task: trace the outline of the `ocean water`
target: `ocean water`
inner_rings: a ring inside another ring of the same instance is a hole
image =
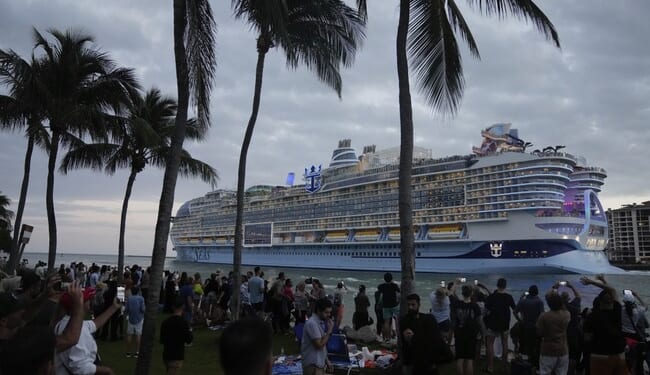
[[[466,277],[469,284],[477,279],[491,290],[495,288],[497,280],[502,276],[508,280],[508,290],[517,301],[531,284],[537,285],[542,296],[557,281],[570,281],[582,295],[583,307],[590,307],[593,300],[600,290],[595,287],[582,285],[579,281],[581,275],[572,274],[562,275],[543,275],[539,274],[523,275],[492,274],[478,275],[416,273],[415,290],[422,299],[421,311],[426,311],[430,308],[429,295],[439,286],[441,281],[451,281],[458,277]],[[344,297],[344,325],[351,325],[351,319],[354,308],[353,298],[360,284],[367,286],[367,293],[374,305],[373,297],[377,286],[383,282],[383,272],[360,271],[324,270],[297,268],[268,267],[263,269],[265,279],[275,279],[281,270],[295,284],[310,277],[320,279],[328,293],[332,293],[338,282],[342,281],[348,290]],[[650,271],[630,271],[624,274],[607,276],[608,282],[620,291],[627,289],[635,290],[645,302],[650,303]],[[172,271],[187,272],[190,276],[197,272],[205,279],[218,269],[224,274],[232,269],[232,265],[181,262],[168,257],[165,262],[165,268]],[[117,255],[99,254],[57,254],[57,268],[61,263],[68,265],[72,262],[82,262],[87,265],[94,263],[101,265],[117,265]],[[145,267],[150,266],[150,257],[140,256],[125,256],[125,264],[130,265],[136,264]],[[30,266],[34,266],[38,260],[47,261],[47,253],[25,253],[24,258],[28,260]],[[393,279],[399,283],[401,277],[399,273],[393,273]],[[246,272],[254,267],[244,266],[242,272]],[[370,315],[375,317],[371,309]]]

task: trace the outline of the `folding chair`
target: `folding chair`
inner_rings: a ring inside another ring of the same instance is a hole
[[[328,341],[326,346],[327,346],[328,359],[332,364],[335,369],[342,369],[346,370],[349,375],[353,367],[350,360],[346,337],[345,334],[333,334]]]

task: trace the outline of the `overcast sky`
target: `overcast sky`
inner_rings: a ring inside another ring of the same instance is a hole
[[[434,157],[471,153],[471,146],[481,143],[480,130],[496,122],[511,122],[522,138],[533,143],[535,148],[563,144],[569,153],[586,157],[590,165],[604,167],[609,174],[600,197],[606,208],[617,208],[624,204],[650,200],[647,146],[650,142],[650,48],[648,44],[650,3],[645,0],[608,1],[604,0],[537,1],[559,31],[562,49],[556,49],[531,26],[522,21],[485,17],[458,1],[478,43],[482,60],[475,60],[463,49],[466,89],[459,113],[453,118],[438,117],[423,101],[412,80],[415,136],[415,145],[432,149]],[[343,100],[304,69],[288,71],[280,52],[272,51],[267,55],[260,112],[249,152],[246,184],[284,184],[288,172],[293,171],[298,177],[309,164],[327,164],[339,139],[350,138],[358,154],[364,145],[376,144],[378,150],[399,145],[399,119],[394,46],[398,14],[398,0],[370,0],[367,38],[353,68],[344,72]],[[121,65],[134,68],[145,89],[155,86],[171,96],[176,96],[172,36],[172,1],[145,0],[1,0],[0,5],[0,49],[13,49],[27,58],[33,47],[31,28],[81,29],[95,36],[97,46],[108,53]],[[233,19],[229,0],[211,1],[218,27],[217,40],[218,67],[214,92],[211,99],[212,127],[206,143],[185,145],[192,155],[215,166],[220,176],[219,188],[235,188],[239,150],[251,106],[256,58],[255,36],[244,23]],[[55,204],[59,233],[58,252],[116,253],[119,228],[119,216],[127,178],[125,170],[112,176],[76,170],[68,175],[55,176]],[[126,242],[127,254],[150,255],[163,171],[151,169],[138,175],[129,206]],[[47,224],[45,206],[46,154],[35,150],[30,187],[24,222],[36,226],[29,249],[33,251],[47,251]],[[0,133],[0,190],[17,204],[26,140],[22,133]],[[211,188],[197,180],[178,179],[174,207],[205,193]]]

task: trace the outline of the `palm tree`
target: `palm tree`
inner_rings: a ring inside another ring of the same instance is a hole
[[[252,110],[246,130],[240,153],[238,172],[237,201],[233,258],[234,290],[239,290],[241,267],[241,254],[243,243],[243,227],[244,193],[247,155],[260,105],[264,64],[266,55],[271,48],[280,47],[283,51],[289,67],[296,68],[301,63],[316,73],[319,79],[335,90],[340,98],[342,82],[339,72],[341,65],[348,67],[352,64],[357,48],[364,36],[365,22],[354,9],[349,7],[341,0],[277,0],[273,1],[236,0],[232,2],[236,18],[245,20],[258,35],[256,47],[258,52]],[[239,315],[239,293],[233,293],[233,318],[237,319]]]
[[[51,133],[51,140],[49,152],[46,198],[49,238],[48,261],[48,271],[52,271],[56,255],[57,235],[54,205],[54,176],[59,147],[65,147],[76,142],[80,142],[83,137],[90,136],[92,140],[106,138],[106,119],[120,111],[129,102],[129,98],[138,87],[132,69],[119,68],[105,53],[88,45],[94,41],[91,36],[79,32],[53,30],[49,31],[54,40],[50,42],[34,28],[35,49],[41,52],[38,80],[40,101],[44,107],[44,112],[48,120]]]
[[[209,2],[200,0],[173,0],[174,48],[178,97],[178,104],[169,153],[167,158],[157,219],[152,255],[150,285],[155,286],[160,285],[166,254],[175,189],[181,158],[183,142],[185,137],[190,94],[192,90],[193,103],[197,108],[199,126],[207,128],[210,122],[209,102],[216,64],[216,58],[214,48],[215,37],[214,33],[215,25]],[[144,355],[138,357],[135,374],[149,374],[155,331],[159,292],[159,287],[149,288],[140,352]]]
[[[10,199],[5,195],[0,192],[0,249],[4,250],[8,250],[11,245],[11,237],[10,233],[11,229],[11,221],[15,215],[8,207],[11,203]]]
[[[49,136],[42,124],[42,109],[38,103],[37,94],[38,90],[35,78],[37,65],[23,59],[12,50],[0,50],[0,85],[8,87],[8,95],[0,95],[0,129],[9,130],[24,129],[27,140],[27,148],[25,153],[24,170],[17,210],[15,215],[13,241],[9,249],[10,257],[6,268],[8,273],[13,273],[19,261],[18,247],[19,233],[21,227],[29,183],[32,153],[35,145],[48,149],[49,145]]]
[[[437,111],[444,114],[456,114],[463,94],[464,80],[461,55],[456,38],[456,33],[465,40],[473,57],[480,58],[478,48],[470,29],[454,0],[401,0],[396,42],[396,52],[399,95],[401,144],[400,148],[399,199],[400,236],[401,240],[402,306],[405,306],[405,297],[414,290],[413,284],[415,273],[414,236],[412,221],[412,199],[411,195],[413,143],[413,123],[409,76],[409,57],[414,66],[419,88],[429,104]],[[510,15],[532,22],[534,26],[559,48],[558,35],[552,23],[542,11],[530,0],[511,0],[506,2],[501,0],[468,0],[469,5],[488,15],[495,15],[500,18]],[[365,15],[366,0],[357,0],[357,5]]]
[[[119,122],[119,129],[114,136],[116,143],[74,144],[62,160],[60,169],[64,174],[72,169],[89,168],[96,170],[104,169],[107,174],[113,175],[118,168],[131,168],[122,207],[118,248],[118,279],[122,281],[124,265],[126,218],[129,200],[136,177],[148,164],[163,168],[169,149],[170,138],[174,128],[173,124],[176,108],[175,99],[162,96],[158,89],[150,89],[143,98],[140,94],[132,99],[127,118]],[[190,156],[189,152],[182,150],[179,174],[190,177],[199,177],[208,184],[216,185],[217,173],[211,166]],[[189,120],[187,127],[186,137],[196,141],[205,139],[207,129],[199,127],[197,121]]]

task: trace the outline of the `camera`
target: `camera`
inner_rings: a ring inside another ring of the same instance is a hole
[[[566,286],[567,282],[565,281],[560,281],[559,284],[561,286]]]
[[[526,290],[524,293],[524,296],[528,296],[529,294],[528,290],[527,292]]]
[[[125,288],[123,287],[117,287],[117,293],[116,298],[122,303],[124,302],[125,298]]]
[[[446,287],[446,282],[445,281],[441,281],[440,284],[441,287]]]
[[[479,282],[477,282],[479,281],[475,279],[474,281],[474,285],[477,286]]]
[[[632,290],[626,289],[624,291],[625,296],[626,295],[633,295]]]

